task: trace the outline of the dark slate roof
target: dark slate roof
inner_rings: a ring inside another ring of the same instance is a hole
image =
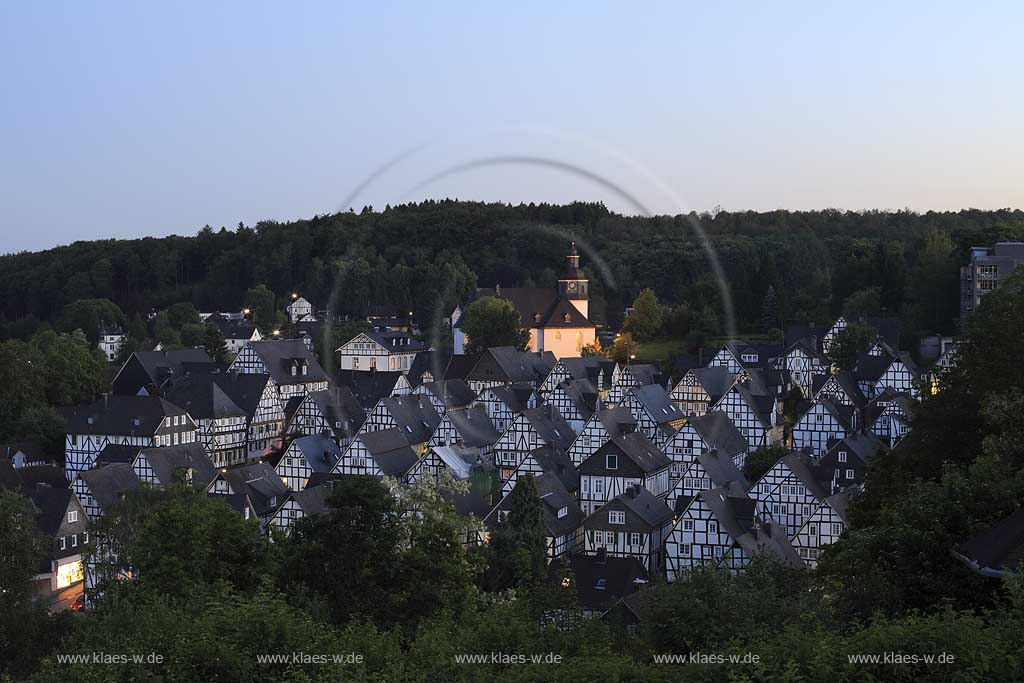
[[[617,406],[613,408],[607,408],[601,409],[596,412],[597,417],[605,428],[609,435],[616,436],[635,431],[637,423],[635,419],[628,409],[621,406]]]
[[[165,398],[184,409],[196,419],[211,419],[247,416],[246,411],[235,403],[219,384],[214,374],[192,374],[174,382],[164,394]]]
[[[195,442],[186,444],[144,449],[144,454],[158,481],[165,486],[176,482],[175,475],[182,470],[192,470],[192,485],[205,488],[216,476],[217,470],[210,459],[205,449],[201,444]]]
[[[341,451],[334,441],[321,435],[310,435],[294,439],[289,446],[289,449],[294,448],[303,455],[308,466],[315,472],[330,472],[341,456]]]
[[[246,508],[251,507],[251,502],[246,494],[222,494],[210,492],[206,495],[211,499],[223,502],[240,514],[244,514]]]
[[[541,405],[536,408],[525,410],[523,414],[529,422],[544,444],[563,450],[568,450],[575,438],[576,434],[561,415],[554,405]]]
[[[440,423],[441,419],[427,397],[415,395],[389,397],[381,400],[380,406],[388,412],[394,420],[398,428],[410,444],[418,444],[427,442],[433,434]]]
[[[218,328],[226,339],[241,339],[248,340],[252,338],[253,334],[256,330],[256,325],[252,322],[248,320],[230,320],[220,314],[213,314],[205,320],[206,324],[213,324]]]
[[[267,384],[271,380],[270,375],[256,373],[250,374],[231,371],[232,372],[215,373],[211,375],[220,388],[226,393],[233,403],[243,410],[246,415],[251,418],[255,415],[259,403]]]
[[[565,488],[557,476],[552,473],[546,472],[533,477],[538,495],[543,505],[544,524],[548,535],[554,537],[565,535],[580,527],[585,519],[585,515],[574,498]],[[485,526],[490,529],[494,529],[499,523],[497,519],[499,510],[508,510],[509,496],[505,496],[489,513],[484,520]],[[558,509],[567,508],[567,515],[558,518]]]
[[[559,359],[558,363],[565,367],[570,379],[575,380],[588,379],[596,383],[601,375],[602,366],[601,362],[602,358],[598,356],[585,356],[577,358],[569,357]]]
[[[327,390],[308,393],[304,400],[314,402],[318,409],[327,421],[335,437],[340,440],[351,439],[358,431],[365,421],[366,417],[363,409],[349,387],[332,386]]]
[[[98,466],[116,463],[125,463],[132,464],[139,453],[143,450],[143,446],[137,446],[109,443],[96,455],[95,465]]]
[[[355,397],[363,409],[368,412],[374,408],[380,400],[390,396],[396,384],[403,375],[400,371],[387,371],[373,370],[369,371],[339,370],[335,378],[335,383],[339,386],[347,387]]]
[[[407,378],[411,386],[415,388],[423,382],[424,373],[429,372],[435,381],[446,378],[446,372],[452,359],[451,352],[431,350],[418,352],[414,358],[407,372]]]
[[[835,417],[848,432],[852,430],[851,421],[857,409],[853,406],[841,404],[836,402],[829,396],[821,396],[816,399],[816,402],[821,404],[827,411]]]
[[[731,456],[723,452],[713,450],[706,453],[699,454],[695,457],[705,471],[715,487],[725,487],[731,490],[745,490],[749,489],[749,484],[735,464]]]
[[[449,410],[447,416],[461,438],[463,444],[468,447],[480,448],[493,445],[501,436],[490,419],[483,405],[459,410]]]
[[[673,402],[663,387],[657,384],[632,387],[629,391],[638,399],[647,414],[658,424],[662,424],[682,420],[685,416]]]
[[[282,505],[289,490],[274,469],[267,462],[259,462],[251,464],[228,468],[220,472],[218,476],[228,482],[233,492],[237,494],[243,493],[247,495],[256,513],[261,517],[273,513]]]
[[[647,525],[653,530],[667,523],[672,519],[673,511],[662,499],[655,496],[641,486],[635,485],[623,493],[616,496],[613,500],[618,501],[635,514]]]
[[[204,349],[200,348],[152,351],[136,351],[128,359],[121,368],[112,383],[112,389],[115,394],[136,395],[140,389],[151,386],[160,387],[167,382],[179,378],[192,371],[210,371],[217,366]]]
[[[70,486],[63,468],[53,464],[44,464],[20,468],[15,471],[22,487],[27,489],[42,485],[57,488],[66,488]],[[0,488],[4,487],[0,483]]]
[[[328,377],[305,343],[300,339],[290,339],[288,340],[278,340],[251,342],[247,347],[255,352],[261,359],[275,381],[282,385],[315,383],[328,381]],[[304,362],[307,367],[306,375],[291,376],[291,365],[296,362]]]
[[[783,350],[781,344],[754,344],[741,340],[734,340],[725,343],[724,348],[729,350],[741,367],[746,368],[766,367],[770,361],[780,356]],[[756,362],[745,361],[741,358],[745,354],[755,354],[759,357]]]
[[[727,414],[719,410],[713,410],[703,415],[688,418],[687,423],[694,428],[710,449],[716,449],[721,453],[730,457],[741,452],[745,452],[748,447],[748,442],[735,426]]]
[[[649,580],[648,572],[640,561],[633,557],[608,557],[605,553],[595,555],[576,555],[559,558],[551,562],[548,569],[548,581],[555,587],[561,587],[564,579],[570,575],[575,581],[575,593],[579,604],[582,609],[595,612],[605,612],[612,608],[620,601],[639,591]],[[564,572],[563,561],[567,563],[570,572]]]
[[[1018,510],[1009,516],[982,530],[958,546],[957,553],[974,570],[987,575],[999,575],[1004,570],[1019,571],[1024,559],[1024,510]]]
[[[47,537],[54,537],[59,530],[73,495],[72,491],[67,488],[53,488],[42,486],[26,490],[23,494],[31,500],[36,512],[36,521],[39,531]]]
[[[885,411],[891,403],[896,403],[906,412],[909,408],[910,401],[908,397],[902,394],[898,394],[890,388],[886,387],[883,391],[869,401],[864,410],[865,422],[866,425],[872,425]]]
[[[580,479],[579,472],[571,459],[564,451],[546,446],[532,450],[531,454],[545,473],[549,473],[557,477],[565,489],[570,492],[578,492],[580,487]]]
[[[784,565],[795,568],[801,568],[805,566],[789,539],[785,528],[777,524],[772,519],[768,519],[753,528],[747,533],[735,539],[747,557],[763,556],[771,558]]]
[[[469,405],[476,397],[475,393],[464,380],[437,380],[423,384],[424,389],[437,399],[447,408],[462,408]]]
[[[669,467],[673,461],[653,445],[641,432],[633,432],[620,436],[614,436],[580,464],[579,470],[581,474],[626,477],[640,477]],[[607,455],[611,454],[618,455],[617,468],[613,470],[607,470]]]
[[[751,531],[756,521],[756,501],[745,496],[731,495],[729,489],[719,487],[699,492],[698,496],[711,511],[721,528],[735,541]]]
[[[874,356],[864,353],[858,354],[854,373],[858,379],[871,382],[877,381],[884,373],[888,369],[892,362],[892,358],[885,356]]]
[[[471,380],[495,380],[510,384],[521,383],[536,386],[546,378],[557,361],[551,352],[537,353],[516,350],[513,346],[491,347],[481,354],[476,365],[466,377]],[[490,366],[491,358],[498,369],[499,375],[483,374],[480,369]]]
[[[451,499],[457,514],[464,516],[472,515],[481,520],[487,517],[498,502],[501,488],[494,471],[485,467],[477,467],[472,469],[468,480],[470,485],[469,492],[462,494],[453,494],[447,491],[443,495]]]
[[[364,444],[378,466],[387,476],[401,476],[406,474],[418,460],[418,456],[402,432],[395,428],[390,428],[383,430],[362,433],[358,438]]]
[[[823,501],[829,496],[831,485],[832,473],[820,468],[816,462],[803,453],[799,452],[795,452],[785,455],[781,460],[800,481],[806,487],[807,491],[819,501]]]
[[[847,371],[842,371],[831,375],[815,375],[812,390],[815,396],[821,391],[830,378],[834,378],[847,396],[858,408],[862,408],[867,404],[867,400],[860,388],[853,374]]]
[[[79,474],[87,489],[95,499],[104,514],[108,513],[111,507],[123,498],[125,494],[142,486],[142,482],[135,473],[130,464],[124,463],[114,463],[103,467],[84,471]]]
[[[702,368],[696,368],[692,370],[694,376],[696,380],[708,395],[713,402],[724,396],[735,380],[735,376],[725,366],[710,366]]]
[[[638,385],[642,386],[658,384],[658,378],[660,371],[657,365],[649,364],[631,364],[623,367],[623,372],[627,371],[636,381]]]
[[[510,288],[502,287],[498,290],[494,289],[481,288],[476,291],[476,298],[490,296],[505,299],[513,303],[520,315],[522,328],[554,327],[594,327],[592,323],[567,299],[560,298],[557,288]],[[455,326],[459,327],[460,319]]]
[[[429,345],[422,342],[416,339],[411,335],[405,332],[395,331],[384,331],[371,330],[362,333],[384,348],[390,353],[413,353],[429,350]]]
[[[875,329],[879,336],[886,344],[895,349],[900,348],[901,332],[902,325],[899,318],[863,317],[847,318],[847,324],[866,324]]]
[[[444,379],[466,379],[475,367],[479,359],[479,355],[452,355],[444,372]]]
[[[489,387],[485,390],[492,392],[497,399],[501,401],[514,413],[520,413],[527,410],[528,402],[534,392],[533,386],[519,384],[517,385],[506,385]]]
[[[785,323],[784,344],[787,348],[799,340],[803,340],[809,344],[812,344],[820,353],[822,340],[832,326],[817,325],[798,322]]]
[[[320,485],[313,487],[308,487],[304,490],[294,491],[289,495],[298,505],[306,517],[322,513],[328,510],[327,501],[331,495],[332,489],[329,482],[327,485]]]
[[[136,435],[153,435],[158,429],[165,416],[184,415],[185,410],[160,397],[150,397],[115,395],[89,404],[60,409],[67,423],[68,433],[79,434]]]
[[[842,439],[830,442],[828,450],[821,460],[831,462],[833,458],[833,453],[842,450],[847,450],[864,463],[868,463],[884,446],[878,438],[871,433],[856,432]]]
[[[592,416],[600,394],[589,379],[580,379],[582,380],[564,381],[557,387],[564,391],[567,397],[581,414],[583,420],[587,420]]]

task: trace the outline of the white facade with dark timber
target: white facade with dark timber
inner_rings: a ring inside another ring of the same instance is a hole
[[[793,538],[792,543],[798,554],[808,567],[816,568],[822,550],[836,542],[847,527],[846,514],[849,498],[848,494],[840,492],[831,496],[814,510]]]
[[[792,429],[792,444],[794,449],[804,449],[816,456],[822,456],[828,449],[829,441],[843,439],[855,430],[855,425],[851,425],[849,419],[855,419],[856,414],[850,406],[845,407],[849,413],[845,416],[841,414],[844,407],[836,406],[827,396],[811,404],[807,411],[797,420]]]
[[[813,512],[830,494],[821,481],[816,478],[816,466],[807,458],[799,453],[792,453],[779,460],[750,490],[747,494],[757,502],[759,514],[765,518],[769,518],[785,529],[788,538],[793,538]],[[822,479],[831,479],[826,474]]]

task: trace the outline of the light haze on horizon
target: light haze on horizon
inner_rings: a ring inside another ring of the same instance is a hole
[[[0,7],[4,107],[0,107],[3,165],[0,180],[0,253],[49,247],[83,239],[195,233],[200,227],[298,219],[345,209],[344,198],[382,166],[402,155],[402,162],[380,174],[351,202],[354,209],[433,198],[518,202],[604,201],[614,211],[637,213],[623,198],[587,178],[540,166],[496,165],[443,175],[447,168],[486,158],[536,156],[580,167],[625,189],[656,214],[709,209],[934,209],[1024,207],[1023,4],[1000,1],[981,7],[949,2],[753,5],[545,3],[294,3],[6,3]]]

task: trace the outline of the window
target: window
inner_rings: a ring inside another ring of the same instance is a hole
[[[617,470],[617,454],[608,454],[606,457],[606,469],[613,470]]]
[[[359,361],[358,357],[354,357],[353,360],[353,369],[358,369],[359,367]]]
[[[69,523],[74,523],[78,521],[78,511],[68,511],[67,518]]]
[[[62,550],[66,549],[66,537],[60,537],[60,549]]]
[[[589,493],[589,478],[583,477],[581,480],[582,493]]]
[[[509,511],[505,510],[498,510],[498,522],[504,522],[508,519]]]
[[[846,472],[846,478],[849,479],[853,479],[854,477],[854,470],[852,469],[847,469]]]
[[[843,525],[840,523],[834,523],[831,525],[832,535],[837,536],[841,535],[843,530]]]
[[[822,423],[823,421],[824,416],[821,414],[816,414],[815,417],[815,422],[818,423]]]
[[[692,519],[688,519],[683,521],[683,527],[684,531],[693,531],[694,523]]]
[[[817,526],[815,525],[809,525],[809,534],[812,536],[817,536]]]
[[[802,515],[805,516],[809,516],[810,514],[810,506],[805,504],[802,508]]]
[[[562,518],[568,515],[568,507],[566,506],[562,506],[562,507],[558,509],[557,516],[558,518]]]
[[[77,547],[78,543],[78,535],[74,533],[71,537],[72,541],[71,546],[73,547]]]
[[[717,521],[713,520],[708,522],[708,533],[718,533],[718,528]]]
[[[88,544],[89,540],[89,534],[87,530],[83,534],[83,544]]]
[[[630,533],[630,545],[635,546],[642,546],[641,534],[636,532]]]
[[[609,511],[608,516],[608,520],[610,524],[625,524],[625,515],[624,511]]]
[[[604,481],[600,477],[594,480],[593,492],[596,494],[603,494],[603,485]]]
[[[715,546],[714,549],[714,557],[719,558],[721,558],[724,550],[722,546]]]
[[[680,544],[680,555],[684,557],[689,557],[691,553],[691,548],[690,544]]]
[[[838,454],[838,462],[842,463],[846,463],[847,461],[847,451],[839,451]]]

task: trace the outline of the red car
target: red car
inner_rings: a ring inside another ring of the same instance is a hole
[[[69,609],[72,611],[81,611],[84,609],[85,603],[84,595],[80,595],[70,604]]]

